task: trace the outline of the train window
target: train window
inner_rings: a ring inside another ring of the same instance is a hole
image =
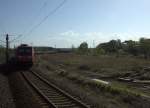
[[[28,47],[23,47],[25,48],[19,48],[18,50],[18,54],[21,55],[31,55],[32,53],[32,48]]]
[[[20,53],[24,53],[24,49],[19,49],[18,52]]]

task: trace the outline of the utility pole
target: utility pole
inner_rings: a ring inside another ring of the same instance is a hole
[[[93,48],[95,48],[95,41],[93,39]]]
[[[10,35],[6,34],[6,63],[8,63],[9,57],[9,36]]]

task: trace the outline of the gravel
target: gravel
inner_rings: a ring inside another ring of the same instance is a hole
[[[8,79],[6,75],[5,77],[4,75],[0,73],[0,108],[16,108],[15,103],[15,101],[11,92]]]
[[[34,93],[29,86],[24,80],[20,74],[21,73],[18,72],[14,73],[9,76],[10,85],[12,89],[12,91],[16,100],[16,106],[19,108],[41,108],[41,106],[40,106],[38,101],[37,100],[34,95]]]

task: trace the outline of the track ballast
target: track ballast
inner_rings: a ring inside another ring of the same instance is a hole
[[[70,95],[54,85],[54,84],[51,83],[36,73],[32,71],[28,72],[22,72],[22,74],[25,79],[28,83],[35,91],[39,96],[40,99],[42,99],[42,101],[41,105],[46,108],[89,108],[89,107],[80,101],[76,99]]]

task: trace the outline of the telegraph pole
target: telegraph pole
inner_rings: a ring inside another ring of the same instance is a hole
[[[9,57],[9,36],[10,35],[6,34],[6,63],[8,63]]]

